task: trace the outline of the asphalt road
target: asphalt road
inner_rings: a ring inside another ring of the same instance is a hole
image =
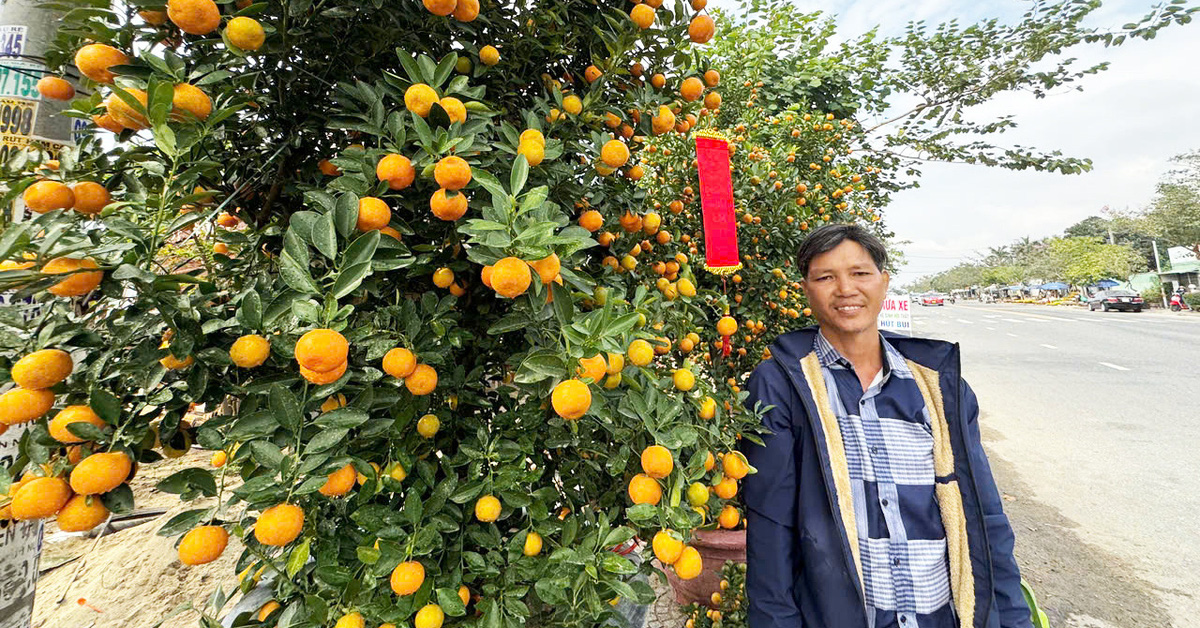
[[[943,307],[913,306],[914,334],[962,343],[964,376],[979,396],[985,441],[1018,538],[1017,558],[1056,628],[1200,627],[1200,437],[1200,315],[1161,312],[1105,313],[1078,308],[961,302]]]

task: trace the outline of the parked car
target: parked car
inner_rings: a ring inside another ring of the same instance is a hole
[[[945,305],[943,296],[935,293],[928,293],[930,294],[925,294],[920,297],[920,304],[923,306],[943,306]]]
[[[1140,312],[1146,307],[1143,298],[1137,293],[1129,290],[1117,289],[1111,289],[1093,294],[1088,301],[1089,312],[1098,309],[1106,312],[1114,310]]]

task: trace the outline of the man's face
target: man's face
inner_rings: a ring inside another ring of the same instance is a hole
[[[842,335],[851,335],[875,330],[889,283],[889,274],[878,269],[867,250],[857,242],[846,240],[833,249],[817,256],[811,261],[807,275],[801,283],[815,316],[822,326]]]

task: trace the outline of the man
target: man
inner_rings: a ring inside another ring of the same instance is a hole
[[[957,344],[879,333],[876,322],[889,284],[884,243],[858,225],[828,225],[814,231],[799,248],[798,263],[803,289],[820,326],[782,334],[771,347],[771,358],[761,363],[749,379],[747,408],[763,407],[764,446],[747,443],[742,450],[758,472],[745,478],[743,493],[748,515],[747,576],[749,628],[1030,628],[1031,622],[1013,552],[1014,538],[981,444],[976,397],[961,378]]]

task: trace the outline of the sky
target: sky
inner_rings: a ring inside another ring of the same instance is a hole
[[[1134,41],[1113,49],[1094,46],[1070,52],[1084,62],[1110,61],[1110,70],[1082,80],[1083,91],[1062,92],[1039,100],[1024,94],[1005,95],[981,108],[981,112],[1015,115],[1019,128],[989,139],[1001,145],[1016,144],[1092,159],[1093,170],[1080,176],[1021,172],[972,165],[932,164],[925,165],[918,189],[902,191],[884,211],[884,220],[902,242],[908,265],[893,277],[893,285],[903,285],[974,258],[976,254],[1025,236],[1036,239],[1061,234],[1065,228],[1089,216],[1100,215],[1103,208],[1134,209],[1147,205],[1162,174],[1170,168],[1171,157],[1200,147],[1200,22],[1166,28],[1152,41]],[[879,24],[882,34],[900,34],[909,20],[973,22],[985,18],[1015,19],[1027,8],[1028,2],[1017,0],[793,0],[800,8],[839,15],[839,32],[850,38]],[[1152,1],[1112,0],[1088,18],[1090,26],[1117,28],[1146,14]],[[733,0],[714,0],[713,5],[735,11]]]

